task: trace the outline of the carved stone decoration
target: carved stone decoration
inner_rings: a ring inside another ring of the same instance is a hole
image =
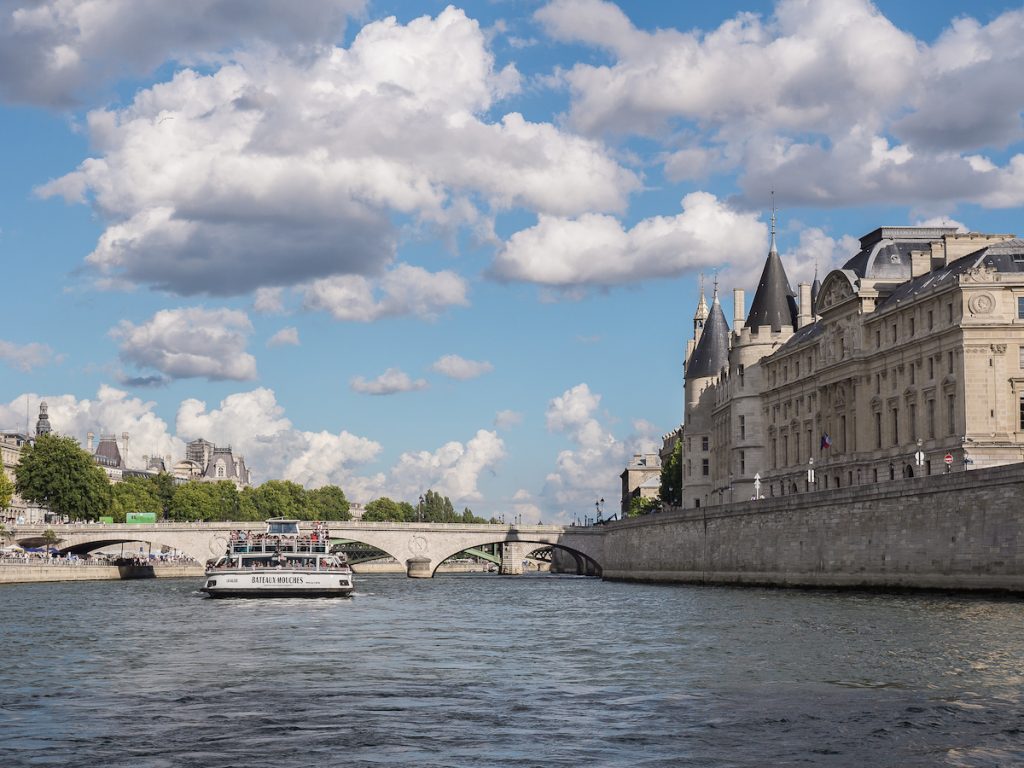
[[[819,298],[819,303],[824,307],[830,307],[842,302],[853,295],[852,289],[847,282],[840,280],[833,280],[824,295]]]
[[[410,539],[408,547],[411,553],[415,555],[421,555],[427,551],[429,545],[425,537],[421,536],[414,536]]]
[[[960,282],[965,283],[975,283],[992,282],[996,272],[995,268],[982,264],[982,265],[969,269],[960,276]]]
[[[1005,344],[993,344],[989,347],[993,353],[998,355],[1002,355],[1006,353],[1007,345]]]
[[[968,302],[968,307],[971,313],[975,315],[982,315],[991,314],[995,307],[995,299],[990,293],[980,293],[971,297]]]

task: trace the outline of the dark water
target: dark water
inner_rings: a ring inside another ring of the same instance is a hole
[[[11,586],[0,588],[0,766],[374,766],[1024,766],[1024,602],[975,598],[640,586],[561,577],[442,576],[430,581],[366,575],[352,600],[213,601],[194,591],[200,579]]]

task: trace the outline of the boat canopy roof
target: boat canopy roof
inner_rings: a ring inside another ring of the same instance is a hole
[[[299,535],[299,521],[294,519],[280,518],[270,518],[266,520],[268,534],[285,535]]]

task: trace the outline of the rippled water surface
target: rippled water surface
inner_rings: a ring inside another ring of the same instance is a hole
[[[365,574],[351,600],[210,600],[195,591],[201,579],[25,585],[0,587],[0,765],[197,766],[679,766],[1024,766],[1024,602],[977,598],[629,585],[566,577],[441,576],[431,581]]]

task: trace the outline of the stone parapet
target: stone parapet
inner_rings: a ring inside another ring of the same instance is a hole
[[[1024,591],[1024,520],[1020,500],[1024,491],[1024,465],[1018,464],[940,475],[653,515],[608,525],[602,566],[605,579],[794,586],[900,588]]]

